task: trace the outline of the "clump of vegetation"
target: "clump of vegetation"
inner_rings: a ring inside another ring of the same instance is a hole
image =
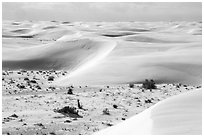
[[[115,104],[114,103],[113,108],[117,109],[119,107]]]
[[[17,72],[17,74],[21,74],[21,72]]]
[[[12,117],[17,118],[19,117],[15,114],[14,114],[9,117]]]
[[[103,114],[106,115],[110,115],[109,109],[107,108],[106,107],[103,111]]]
[[[152,89],[156,89],[156,86],[154,80],[152,78],[151,80],[145,79],[145,83],[144,81],[142,87],[146,89],[150,89],[150,92]]]
[[[34,80],[30,80],[29,82],[32,83],[38,83]]]
[[[73,121],[67,120],[65,120],[64,123],[71,123]]]
[[[48,134],[52,135],[56,135],[56,133],[55,132],[51,132]]]
[[[64,108],[60,109],[54,109],[54,112],[56,112],[64,114],[74,114],[79,116],[78,111],[75,107],[65,106]]]
[[[38,84],[36,87],[37,89],[41,89],[41,88]]]
[[[27,78],[24,78],[25,81],[29,81],[29,78],[25,77]]]
[[[130,88],[134,88],[134,84],[130,83],[129,86]]]
[[[146,98],[145,103],[151,103],[153,102],[149,99],[147,99]]]
[[[180,88],[181,87],[181,83],[178,83],[176,86],[176,88]]]
[[[48,79],[48,81],[54,81],[54,76],[49,76]]]
[[[23,85],[17,84],[17,87],[20,89],[24,89],[27,88]]]
[[[72,96],[73,92],[73,89],[71,88],[69,88],[67,94],[71,94]]]
[[[183,87],[187,87],[188,86],[184,84]]]
[[[45,128],[45,126],[41,123],[38,123],[34,124],[34,125]]]

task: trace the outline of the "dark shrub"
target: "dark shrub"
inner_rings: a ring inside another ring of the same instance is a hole
[[[51,132],[48,134],[52,135],[56,135],[56,133],[55,132]]]
[[[183,85],[183,87],[187,87],[187,85]]]
[[[110,113],[108,109],[109,108],[105,108],[103,111],[103,114],[106,115],[110,115]]]
[[[27,78],[24,78],[25,81],[29,81],[29,78],[25,77]]]
[[[71,121],[69,120],[65,120],[64,123],[71,123]]]
[[[25,89],[25,86],[23,85],[17,84],[17,87],[20,89]]]
[[[118,106],[114,104],[113,107],[113,108],[117,109],[118,107]]]
[[[67,94],[73,94],[73,91],[72,93],[73,89],[71,88],[69,88]]]
[[[156,89],[156,87],[155,83],[153,79],[150,80],[146,79],[145,82],[144,81],[142,87],[146,89],[151,89],[149,90],[153,89]]]
[[[61,23],[63,24],[69,24],[71,22],[66,21],[64,22]]]
[[[179,82],[176,86],[176,88],[180,88],[181,86],[181,84]]]
[[[9,117],[12,117],[17,118],[19,117],[15,114],[14,114]]]
[[[34,80],[30,80],[30,83],[38,83]]]
[[[149,99],[147,99],[146,98],[145,103],[151,103],[153,102]]]
[[[65,106],[65,107],[61,109],[55,110],[53,111],[56,112],[66,114],[73,114],[80,115],[78,113],[78,109],[77,111],[75,107]]]
[[[121,118],[123,120],[127,120],[125,118]]]
[[[48,81],[54,81],[54,76],[49,76],[48,79]]]
[[[70,88],[74,88],[73,84],[72,86],[71,84]]]
[[[134,88],[134,84],[131,84],[130,82],[129,86],[130,88]]]
[[[36,87],[37,89],[41,89],[41,88],[38,84]]]
[[[21,74],[21,72],[17,72],[17,74]]]

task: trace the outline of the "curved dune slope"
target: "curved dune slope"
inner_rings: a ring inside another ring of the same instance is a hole
[[[3,51],[4,57],[3,55],[3,60],[2,64],[4,69],[28,69],[28,70],[32,69],[36,70],[49,69],[60,69],[71,70],[76,68],[88,60],[92,58],[94,58],[100,55],[101,51],[103,52],[106,49],[110,42],[101,41],[97,41],[86,39],[82,39],[80,40],[64,42],[58,42],[51,44],[37,46],[28,48],[14,49],[7,49]]]
[[[70,23],[41,21],[35,22],[26,21],[22,22],[3,21],[3,45],[3,62],[2,60],[3,69],[27,69],[31,70],[58,69],[62,69],[70,71],[70,75],[63,79],[59,78],[52,84],[69,85],[86,85],[109,84],[128,83],[133,82],[138,83],[146,79],[153,78],[158,83],[169,83],[178,82],[188,84],[200,85],[202,78],[202,46],[201,39],[202,25],[198,22],[108,22],[89,22],[85,23],[79,22]]]
[[[191,91],[187,93],[182,93],[182,94],[171,97],[156,104],[148,109],[137,115],[117,125],[103,130],[95,134],[98,135],[132,135],[137,134],[152,135],[156,134],[159,135],[201,135],[202,133],[202,91],[200,90],[194,90],[196,91]]]

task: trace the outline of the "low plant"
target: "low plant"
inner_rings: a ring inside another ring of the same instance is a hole
[[[129,86],[130,88],[134,88],[134,84],[130,83]]]
[[[143,81],[142,87],[145,89],[148,89],[153,90],[151,89],[156,89],[156,86],[154,80],[152,78],[151,80],[145,79],[144,83]]]
[[[78,110],[74,107],[66,106],[61,109],[54,109],[54,112],[56,112],[64,114],[72,114],[79,115],[78,112]]]
[[[73,89],[71,88],[69,88],[67,94],[71,94],[72,96],[73,92]]]
[[[109,109],[107,108],[106,107],[103,111],[103,114],[106,115],[110,115]]]

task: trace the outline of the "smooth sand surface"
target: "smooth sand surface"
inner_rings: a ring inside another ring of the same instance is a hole
[[[181,94],[164,100],[147,109],[141,113],[135,116],[130,118],[123,122],[117,125],[98,132],[96,135],[132,135],[136,134],[155,135],[201,135],[202,133],[202,90],[195,90],[190,92]]]
[[[56,85],[89,85],[112,84],[116,84],[134,82],[140,82],[147,78],[152,78],[160,83],[178,83],[178,82],[197,85],[201,84],[202,53],[201,36],[201,32],[202,28],[201,23],[197,22],[114,22],[85,22],[87,23],[77,22],[70,23],[42,21],[32,22],[27,21],[14,23],[12,21],[4,21],[3,24],[3,69],[18,70],[18,69],[35,70],[68,70],[70,75],[65,78],[56,79]]]

